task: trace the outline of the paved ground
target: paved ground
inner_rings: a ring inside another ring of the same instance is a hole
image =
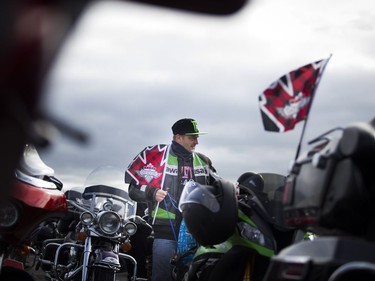
[[[40,269],[37,271],[33,269],[29,269],[28,272],[34,277],[36,281],[43,281],[48,280],[45,277],[45,276],[44,272]],[[128,273],[121,273],[116,275],[116,281],[129,281],[127,274]],[[19,280],[15,280],[13,281],[17,281]]]
[[[39,270],[30,269],[26,270],[34,277],[36,281],[43,281],[47,280],[43,271],[44,270],[39,269]],[[127,274],[128,273],[120,273],[116,275],[116,281],[129,281]],[[17,281],[19,280],[15,280],[13,281]]]
[[[33,269],[28,269],[27,271],[38,281],[42,280],[46,280],[46,278],[44,276],[44,272],[40,269],[37,271]]]

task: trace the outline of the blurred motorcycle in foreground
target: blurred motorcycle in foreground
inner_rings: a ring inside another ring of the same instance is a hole
[[[213,186],[206,186],[191,182],[185,185],[180,201],[179,207],[189,230],[199,245],[186,273],[180,273],[176,280],[194,281],[199,280],[262,280],[269,264],[271,257],[283,248],[291,243],[294,238],[295,232],[294,228],[285,227],[281,210],[282,189],[284,188],[285,176],[269,173],[257,173],[247,172],[239,177],[237,188],[231,183],[221,179],[217,180]]]
[[[40,158],[38,153],[33,145],[26,145],[21,160],[19,168],[15,171],[14,186],[9,192],[9,196],[0,202],[0,280],[13,280],[19,278],[25,280],[32,280],[24,270],[33,267],[33,261],[32,257],[36,254],[38,245],[38,239],[44,239],[38,236],[40,225],[52,223],[65,215],[67,211],[67,204],[65,196],[61,190],[63,185],[59,180],[54,177],[54,170],[46,165]]]
[[[145,223],[141,218],[136,216],[137,203],[130,199],[123,179],[124,175],[120,170],[110,166],[103,166],[93,171],[87,178],[82,193],[73,189],[66,192],[68,200],[69,214],[59,222],[57,227],[60,233],[67,233],[65,237],[46,240],[43,244],[43,251],[36,269],[42,268],[46,275],[47,280],[52,280],[113,281],[118,280],[118,273],[126,272],[126,260],[130,260],[133,265],[133,275],[128,279],[133,280],[142,280],[137,278],[137,261],[127,253],[131,248],[130,237],[137,232],[137,223]]]
[[[302,241],[288,247],[273,258],[264,281],[289,281],[293,280],[310,281],[338,281],[359,280],[364,281],[375,280],[375,210],[375,118],[370,122],[366,122],[351,124],[344,128],[334,129],[308,143],[315,146],[306,154],[296,160],[287,179],[283,197],[285,220],[290,225],[317,234],[317,238],[311,241]]]

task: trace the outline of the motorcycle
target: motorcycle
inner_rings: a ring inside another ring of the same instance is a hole
[[[175,279],[188,281],[199,280],[262,280],[269,264],[270,258],[293,241],[295,234],[295,228],[286,227],[280,212],[281,208],[281,195],[285,180],[285,176],[269,173],[257,173],[247,172],[240,176],[236,185],[219,179],[213,187],[201,186],[196,183],[189,183],[184,187],[179,206],[188,229],[197,241],[199,246],[195,251],[192,261],[188,266],[187,272],[181,274]],[[201,216],[209,219],[204,222],[197,217],[198,211]],[[228,205],[226,197],[237,203]]]
[[[130,261],[133,266],[133,274],[129,279],[136,281],[137,277],[137,261],[127,253],[131,248],[130,238],[137,232],[137,224],[146,222],[136,215],[137,203],[130,199],[124,181],[122,172],[114,167],[104,166],[93,171],[87,178],[82,192],[76,189],[67,190],[69,214],[58,223],[57,228],[60,233],[67,233],[64,238],[48,239],[43,243],[43,250],[37,268],[41,267],[45,274],[47,279],[53,281],[61,280],[104,281],[115,281],[120,273],[126,273],[126,260]]]
[[[343,128],[336,128],[324,134],[309,142],[310,147],[307,153],[296,160],[287,179],[283,195],[284,215],[287,224],[318,235],[311,241],[302,241],[286,248],[271,259],[271,263],[266,275],[264,281],[287,281],[291,280],[312,281],[322,281],[375,280],[375,243],[374,213],[375,187],[374,173],[375,161],[375,118],[370,122],[363,122],[351,124]]]
[[[38,229],[41,224],[47,224],[57,220],[67,213],[67,205],[65,195],[61,191],[63,184],[58,179],[54,177],[54,170],[45,164],[40,158],[36,148],[29,144],[25,146],[19,167],[15,170],[13,187],[9,192],[8,199],[0,201],[0,276],[1,280],[9,280],[14,278],[10,272],[18,272],[20,278],[27,278],[33,280],[25,270],[33,267],[32,258],[37,251],[37,240],[41,237],[37,237]]]

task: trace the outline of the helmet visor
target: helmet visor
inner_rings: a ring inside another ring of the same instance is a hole
[[[215,213],[220,210],[220,206],[218,201],[214,194],[208,189],[204,186],[197,183],[193,181],[188,181],[185,185],[181,195],[178,207],[181,213],[185,204],[190,203],[201,205],[205,207],[211,211]]]

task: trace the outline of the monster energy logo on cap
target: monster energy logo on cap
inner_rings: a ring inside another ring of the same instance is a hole
[[[193,119],[189,118],[185,118],[177,121],[172,127],[172,131],[174,135],[178,135],[176,134],[183,135],[195,135],[208,134],[205,132],[200,132],[198,128],[197,121]]]

